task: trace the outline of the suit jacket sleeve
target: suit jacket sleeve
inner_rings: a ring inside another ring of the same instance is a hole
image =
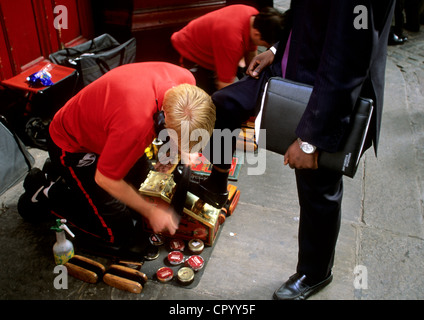
[[[318,12],[307,6],[295,8],[292,38],[295,38],[294,53],[297,66],[293,70],[295,80],[312,84],[314,88],[309,103],[296,131],[297,135],[302,139],[315,145],[319,148],[329,152],[337,151],[348,126],[354,105],[361,92],[362,86],[369,77],[371,68],[378,46],[387,45],[387,39],[381,41],[380,32],[389,18],[386,11],[378,13],[373,0],[364,1],[346,0],[334,0],[330,1],[317,1],[321,4]],[[296,8],[302,16],[304,26],[300,25],[302,21],[296,21]],[[357,28],[354,24],[355,19],[360,19],[361,13],[365,18],[357,21],[365,28]],[[359,12],[354,9],[360,4],[364,10]],[[391,4],[387,1],[384,7],[389,8]],[[302,10],[311,12],[303,14]],[[377,57],[385,60],[386,57]],[[384,77],[384,73],[378,76]]]

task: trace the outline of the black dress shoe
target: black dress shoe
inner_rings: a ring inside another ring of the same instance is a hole
[[[406,36],[402,34],[397,34],[393,32],[390,32],[388,41],[388,45],[398,45],[403,44],[408,40],[407,36]]]
[[[307,279],[306,275],[302,275],[297,273],[290,277],[288,281],[283,284],[279,289],[274,292],[273,298],[277,300],[305,300],[310,296],[316,293],[326,286],[331,282],[333,278],[332,274],[323,280],[313,284],[307,284]]]
[[[216,190],[211,190],[208,186],[208,182],[206,177],[201,178],[195,177],[198,175],[190,175],[188,190],[191,193],[195,195],[207,203],[219,209],[223,207],[228,199],[229,193],[227,189],[216,192]],[[182,180],[182,166],[178,165],[174,171],[174,180],[178,185]]]
[[[218,209],[222,208],[224,206],[228,199],[228,195],[229,195],[228,191],[222,192],[214,192],[208,189],[209,188],[202,183],[191,183],[189,187],[189,191],[207,203]]]

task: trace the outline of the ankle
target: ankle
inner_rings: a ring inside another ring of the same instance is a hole
[[[218,173],[227,174],[228,176],[230,169],[231,168],[222,168],[216,165],[213,165],[212,168],[212,174],[214,171]]]
[[[228,179],[229,173],[230,170],[224,169],[214,166],[213,167],[210,176],[204,181],[204,185],[210,190],[214,192],[221,193],[225,193],[227,190]]]

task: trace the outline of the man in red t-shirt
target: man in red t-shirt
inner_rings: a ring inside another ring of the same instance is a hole
[[[183,65],[193,70],[198,69],[194,72],[197,84],[210,94],[234,82],[240,61],[244,58],[246,66],[257,53],[257,46],[270,46],[279,40],[283,27],[283,21],[282,14],[276,9],[267,7],[259,12],[253,7],[245,5],[232,5],[209,13],[192,21],[182,29],[171,36],[171,41],[175,49],[180,53]]]
[[[127,182],[142,175],[139,169],[136,174],[128,174],[142,162],[145,150],[151,143],[155,135],[154,114],[163,107],[167,127],[174,130],[180,135],[179,129],[175,126],[183,120],[190,123],[203,118],[197,128],[206,129],[211,135],[215,120],[215,108],[209,96],[201,89],[195,86],[195,79],[189,71],[176,65],[163,62],[147,62],[124,65],[112,70],[82,90],[67,102],[65,106],[56,113],[49,127],[52,144],[49,150],[52,167],[57,171],[66,184],[43,181],[44,174],[39,170],[26,179],[26,192],[33,200],[41,202],[47,198],[53,213],[86,233],[111,243],[124,243],[130,235],[134,226],[132,214],[134,211],[145,218],[155,232],[167,231],[174,234],[179,225],[174,212],[160,209],[146,202],[137,192],[140,180],[134,186]]]

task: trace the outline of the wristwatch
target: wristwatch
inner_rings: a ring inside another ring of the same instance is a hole
[[[316,146],[313,145],[303,141],[299,138],[297,139],[301,150],[305,153],[308,154],[313,154],[316,150]]]

